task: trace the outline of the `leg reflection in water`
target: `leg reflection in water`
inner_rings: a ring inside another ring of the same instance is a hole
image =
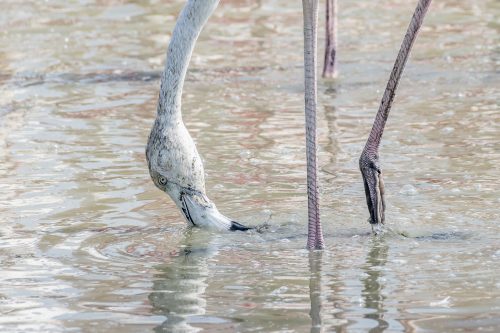
[[[374,311],[363,316],[368,319],[372,319],[377,321],[377,326],[369,330],[370,333],[379,333],[385,331],[389,326],[388,322],[384,319],[384,303],[385,297],[382,293],[384,285],[381,281],[383,275],[383,271],[381,268],[387,263],[388,250],[388,246],[383,238],[375,237],[372,241],[372,247],[367,256],[366,263],[363,268],[367,276],[362,279],[363,288],[362,295],[365,304],[365,308],[374,310]]]
[[[345,311],[343,306],[346,302],[341,295],[342,284],[341,278],[337,275],[343,268],[335,262],[333,257],[329,257],[329,254],[323,251],[311,251],[309,254],[309,271],[310,275],[309,282],[309,291],[311,307],[310,308],[311,326],[310,333],[317,333],[330,332],[343,333],[347,332],[348,321],[345,318]],[[330,274],[323,271],[323,263],[331,269]]]
[[[322,257],[323,251],[309,251],[309,268],[310,272],[309,289],[311,306],[310,315],[312,321],[310,333],[318,333],[323,332],[322,325],[321,310],[322,306],[321,291],[321,275]]]
[[[149,300],[154,309],[155,313],[166,316],[167,320],[155,328],[155,332],[180,332],[184,333],[199,332],[202,328],[193,326],[191,322],[196,322],[198,317],[206,314],[206,300],[204,296],[207,285],[206,281],[209,274],[209,259],[217,254],[217,250],[210,241],[211,235],[200,230],[188,230],[185,238],[179,246],[179,253],[172,262],[159,267],[160,272],[153,283],[153,291],[149,296]]]

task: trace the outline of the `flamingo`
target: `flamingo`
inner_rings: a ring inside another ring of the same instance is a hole
[[[181,110],[181,100],[182,90],[188,66],[196,41],[203,27],[219,3],[219,0],[188,0],[176,23],[168,49],[165,67],[161,79],[156,118],[151,130],[146,148],[146,157],[151,178],[156,187],[168,194],[180,210],[188,225],[219,230],[238,230],[245,231],[251,229],[221,214],[206,194],[203,164],[192,138],[183,122]],[[323,240],[319,218],[317,179],[316,136],[316,46],[317,0],[303,0],[304,10],[304,33],[305,89],[307,146],[309,211],[309,225],[308,248],[319,248],[323,246]]]
[[[420,28],[423,22],[424,17],[431,3],[431,0],[419,0],[409,25],[394,65],[377,113],[369,136],[359,159],[359,165],[363,180],[365,190],[365,194],[370,217],[368,221],[371,225],[374,233],[379,233],[382,229],[385,219],[384,183],[382,177],[382,173],[379,161],[379,148],[382,136],[395,95],[397,87],[414,42]]]
[[[219,0],[188,0],[176,23],[168,49],[166,63],[161,79],[156,119],[151,130],[146,148],[146,157],[151,178],[156,187],[168,194],[180,210],[187,223],[192,226],[220,230],[245,231],[251,229],[221,214],[206,194],[203,165],[193,140],[182,120],[181,105],[182,90],[189,62],[197,39],[203,27],[219,3]],[[308,232],[307,249],[323,249],[324,243],[319,211],[319,193],[317,183],[317,132],[316,128],[317,78],[316,62],[318,0],[302,0],[304,21],[304,66],[306,142],[308,210]],[[412,45],[430,0],[420,0],[399,54],[371,132],[360,159],[360,166],[364,182],[367,201],[371,217],[370,224],[375,225],[383,223],[385,205],[383,195],[383,183],[378,162],[378,146],[397,85]]]
[[[182,91],[189,62],[197,39],[203,27],[219,3],[219,0],[189,0],[181,12],[174,29],[168,49],[165,67],[161,77],[160,90],[157,108],[157,114],[146,147],[146,157],[150,175],[156,187],[168,194],[180,210],[185,220],[192,226],[218,230],[238,230],[245,231],[249,228],[221,214],[215,205],[206,195],[203,163],[192,138],[183,122],[181,110],[181,101]]]

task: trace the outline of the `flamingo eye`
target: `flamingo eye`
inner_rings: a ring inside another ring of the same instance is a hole
[[[161,176],[160,176],[158,180],[161,185],[166,185],[167,181],[167,179],[165,177]]]

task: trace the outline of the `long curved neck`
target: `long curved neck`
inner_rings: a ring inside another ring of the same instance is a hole
[[[389,79],[386,88],[370,134],[364,149],[370,151],[377,152],[385,126],[395,95],[398,84],[407,61],[413,44],[423,21],[424,17],[431,2],[431,0],[419,0],[419,1],[407,30]]]
[[[189,0],[180,14],[172,34],[172,37],[168,47],[166,63],[164,71],[161,78],[161,83],[158,107],[158,115],[180,115],[182,90],[189,62],[197,39],[203,27],[219,3],[219,0]]]

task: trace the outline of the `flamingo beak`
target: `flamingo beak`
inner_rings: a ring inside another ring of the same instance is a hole
[[[385,216],[384,184],[381,170],[373,163],[360,169],[363,177],[366,198],[370,216],[369,222],[375,227],[374,232],[378,234],[378,230],[381,224],[384,224]]]

